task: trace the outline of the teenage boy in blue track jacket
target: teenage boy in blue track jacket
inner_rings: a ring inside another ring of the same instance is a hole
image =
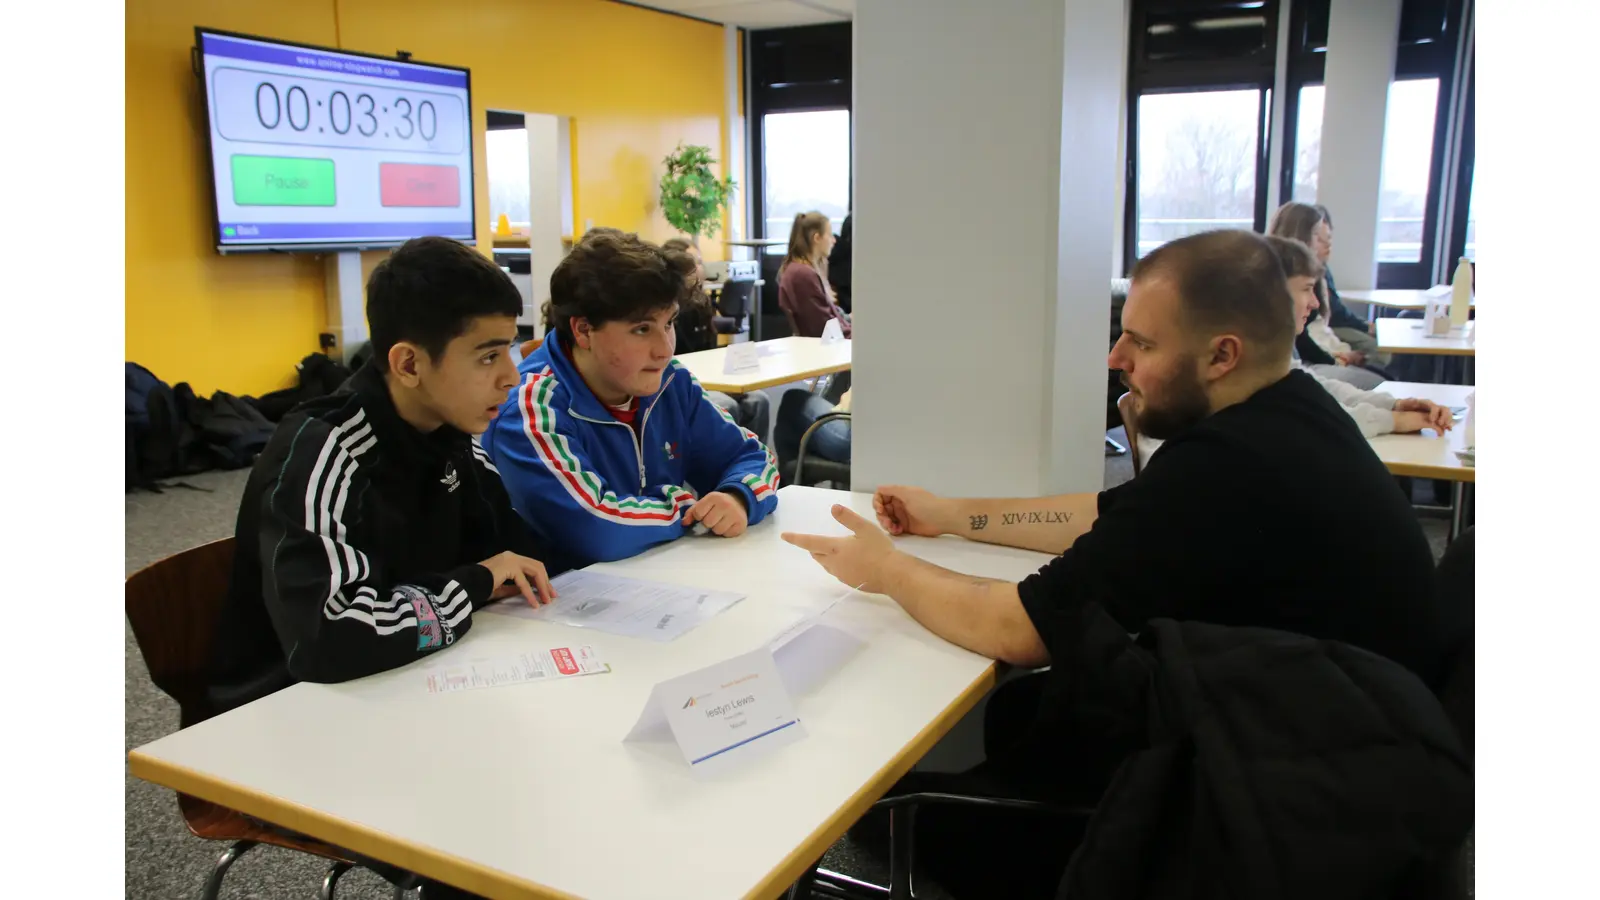
[[[755,434],[736,425],[704,392],[694,377],[673,358],[678,303],[685,289],[681,269],[666,251],[627,233],[600,231],[589,233],[554,271],[546,314],[547,339],[519,365],[522,382],[512,390],[482,442],[497,466],[516,510],[543,540],[583,562],[623,559],[688,533],[696,523],[719,537],[735,537],[776,509],[778,480],[775,458]]]

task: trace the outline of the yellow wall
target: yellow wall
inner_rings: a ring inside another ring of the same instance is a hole
[[[480,247],[490,242],[484,131],[487,109],[572,116],[575,220],[632,230],[659,241],[673,234],[656,207],[660,162],[679,141],[724,148],[722,28],[604,0],[232,0],[126,0],[127,355],[169,382],[188,381],[200,392],[259,393],[288,385],[294,363],[317,348],[317,334],[326,328],[322,259],[311,255],[216,255],[205,151],[205,112],[189,55],[195,25],[378,54],[409,50],[417,59],[471,68]],[[721,242],[701,240],[708,259],[722,257]]]

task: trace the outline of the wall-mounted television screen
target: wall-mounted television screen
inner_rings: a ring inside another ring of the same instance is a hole
[[[207,109],[217,248],[222,253],[269,250],[314,252],[390,247],[417,236],[440,235],[472,243],[475,233],[470,82],[468,69],[380,57],[196,28],[197,54]]]

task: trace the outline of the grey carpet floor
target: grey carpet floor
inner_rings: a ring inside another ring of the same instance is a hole
[[[128,900],[175,900],[198,897],[204,880],[224,846],[190,836],[178,813],[173,793],[130,776],[126,776],[125,811],[125,890]],[[205,491],[172,489],[160,494],[139,493],[128,495],[126,505],[126,570],[128,574],[173,553],[232,534],[237,509],[247,472],[203,473],[185,481]],[[326,867],[318,860],[282,850],[258,847],[245,855],[228,873],[222,896],[236,900],[272,900],[315,897]],[[131,630],[125,628],[126,652],[125,682],[126,750],[131,750],[176,730],[177,705],[152,685]],[[842,841],[824,859],[825,868],[884,884],[888,873],[879,861]],[[337,895],[345,900],[385,900],[393,895],[385,881],[359,869],[344,876]],[[1132,477],[1131,461],[1125,456],[1106,458],[1106,485],[1116,485]],[[1443,550],[1446,523],[1437,519],[1422,520],[1437,555]],[[930,882],[919,882],[919,895],[927,900],[946,900],[947,895]],[[648,895],[648,886],[641,885],[641,898]],[[1111,434],[1121,441],[1119,428]]]

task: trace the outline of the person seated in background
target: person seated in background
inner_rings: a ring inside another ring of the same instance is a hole
[[[1303,364],[1296,354],[1293,365],[1312,375],[1325,390],[1341,403],[1365,438],[1391,433],[1414,433],[1430,427],[1441,433],[1451,428],[1452,417],[1449,409],[1422,398],[1397,399],[1388,393],[1362,390],[1346,382],[1325,378]],[[1269,235],[1268,239],[1282,264],[1295,306],[1295,316],[1300,330],[1304,329],[1312,311],[1319,303],[1315,288],[1323,273],[1323,263],[1311,248],[1292,238]]]
[[[501,417],[482,439],[499,470],[516,509],[541,537],[584,562],[622,559],[684,535],[697,523],[716,536],[735,537],[776,509],[777,462],[758,436],[740,427],[707,396],[691,373],[674,359],[676,319],[688,289],[683,272],[666,251],[633,235],[589,234],[556,266],[544,312],[548,339],[519,365],[523,380],[504,400]]]
[[[1138,262],[1123,314],[1124,331],[1107,362],[1124,373],[1142,428],[1166,442],[1138,478],[1103,492],[1016,499],[953,499],[911,487],[883,485],[873,499],[881,529],[839,505],[832,511],[849,536],[783,535],[845,584],[890,597],[932,632],[971,651],[1027,668],[1047,666],[1086,603],[1100,606],[1131,634],[1156,617],[1278,629],[1351,644],[1390,658],[1432,684],[1442,675],[1445,634],[1434,600],[1431,551],[1413,509],[1340,406],[1310,376],[1289,366],[1295,325],[1282,266],[1264,237],[1245,231],[1214,231],[1172,241]],[[990,703],[1025,709],[1004,733],[986,722],[991,769],[1029,796],[1072,803],[1097,797],[1120,755],[1086,749],[1090,734],[1071,728],[1072,710],[1052,706],[1050,672],[1009,682]],[[896,549],[890,534],[945,535],[1058,554],[1021,584],[954,573]],[[1342,551],[1353,570],[1373,574],[1359,592],[1303,562],[1304,521],[1364,536]]]
[[[839,320],[845,338],[852,337],[850,318],[834,300],[823,273],[834,241],[830,220],[818,211],[797,214],[792,225],[787,254],[779,269],[779,306],[791,317],[797,337],[820,337],[828,320]]]
[[[779,420],[774,442],[778,447],[781,455],[785,453],[798,454],[799,442],[811,425],[823,416],[835,412],[850,412],[851,392],[846,390],[837,404],[831,403],[824,397],[796,388],[786,393],[780,405]],[[824,423],[813,432],[806,448],[808,458],[814,456],[845,464],[851,461],[851,422],[847,419],[836,419]]]
[[[852,255],[853,251],[852,228],[852,216],[847,214],[842,223],[839,235],[828,257],[827,278],[829,285],[833,288],[838,305],[847,314],[853,314],[852,299]]]
[[[1328,324],[1327,317],[1330,313],[1330,303],[1325,298],[1325,288],[1319,280],[1318,289],[1318,309],[1314,311],[1306,329],[1297,337],[1295,345],[1304,362],[1325,377],[1345,381],[1365,390],[1371,390],[1383,381],[1391,380],[1388,374],[1364,353],[1341,339]],[[1309,204],[1291,202],[1283,205],[1275,212],[1268,229],[1269,234],[1292,238],[1313,247],[1323,244],[1331,250],[1331,229],[1316,207]],[[1374,340],[1370,346],[1375,349],[1376,344]]]
[[[1331,215],[1326,206],[1317,203],[1315,207],[1327,229],[1314,232],[1315,243],[1310,245],[1324,268],[1324,274],[1320,285],[1319,298],[1325,298],[1330,311],[1328,323],[1335,335],[1361,354],[1366,362],[1381,368],[1387,368],[1392,360],[1392,355],[1380,351],[1370,323],[1350,312],[1339,296],[1332,271],[1327,267],[1333,244],[1333,224]]]
[[[675,266],[682,272],[689,287],[677,319],[675,355],[714,349],[718,346],[714,324],[715,308],[704,290],[705,270],[699,249],[683,238],[671,238],[661,246],[671,254]],[[763,392],[757,391],[735,397],[721,392],[707,391],[708,395],[715,404],[732,416],[736,423],[766,440],[770,425],[770,400]]]
[[[487,428],[518,375],[509,355],[522,302],[514,282],[487,258],[460,243],[436,236],[409,240],[375,268],[368,282],[366,311],[374,354],[336,393],[302,404],[286,416],[250,473],[238,514],[233,574],[218,626],[207,696],[216,713],[250,702],[299,681],[340,682],[402,666],[455,643],[472,625],[474,611],[511,592],[538,606],[555,596],[547,577],[568,567],[518,517],[487,454],[471,440]]]

